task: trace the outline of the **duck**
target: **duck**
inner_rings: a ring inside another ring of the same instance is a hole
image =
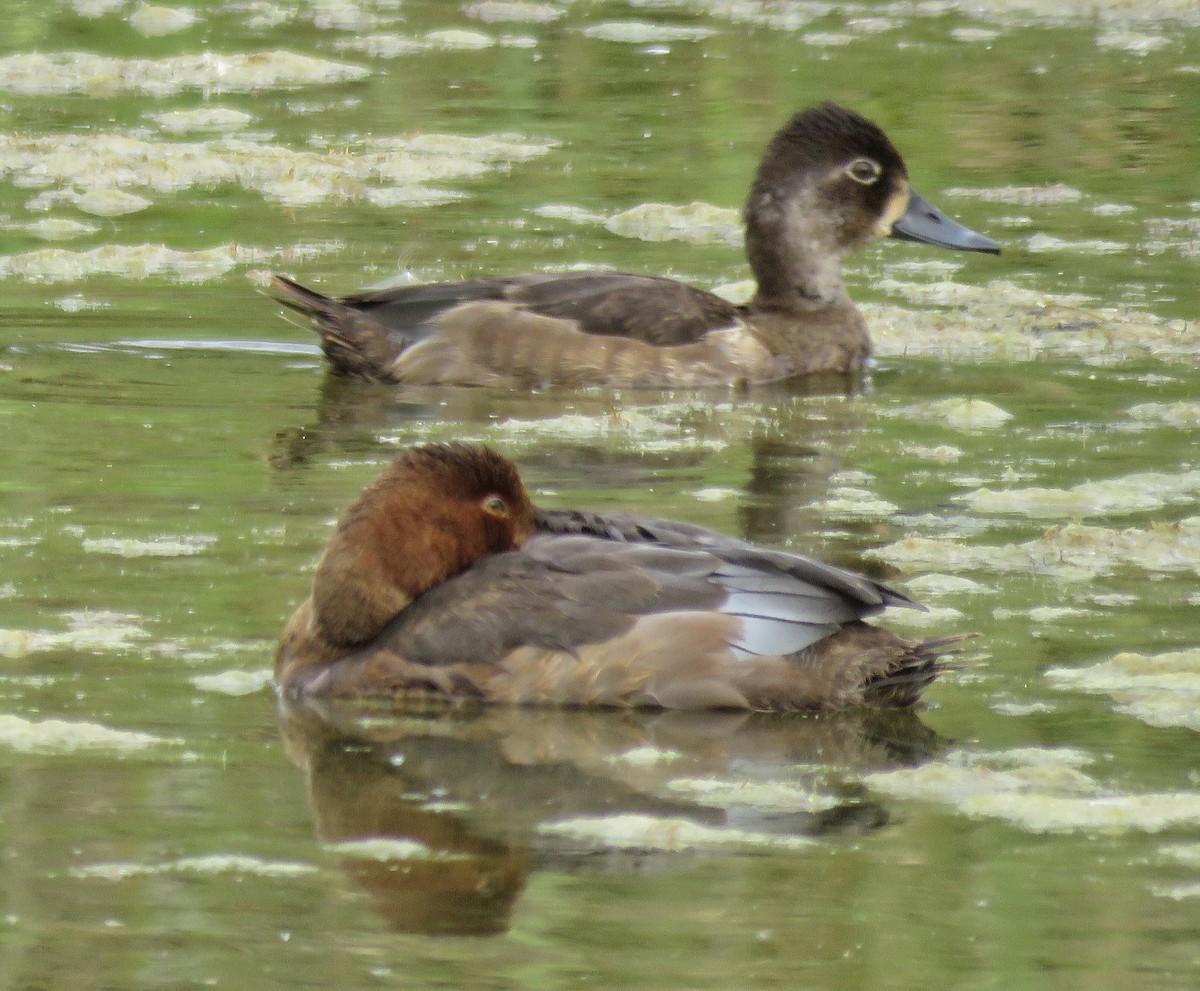
[[[910,707],[943,671],[958,636],[928,641],[909,639],[864,620],[890,606],[921,607],[901,591],[872,578],[789,551],[763,547],[695,525],[635,514],[535,507],[513,462],[485,445],[434,442],[407,448],[362,491],[341,516],[316,566],[310,594],[285,625],[275,659],[275,685],[284,699],[384,699],[396,703],[464,703],[621,708],[799,711]]]
[[[957,223],[912,189],[902,157],[879,126],[852,110],[827,101],[791,116],[767,145],[744,207],[746,256],[758,287],[748,303],[738,306],[717,295],[666,277],[602,270],[525,274],[367,290],[338,298],[320,294],[281,274],[273,275],[269,295],[316,330],[329,367],[338,374],[398,385],[459,385],[534,390],[547,387],[689,387],[754,384],[807,375],[859,373],[872,352],[868,327],[842,284],[842,260],[849,252],[885,236],[961,250],[999,254],[998,243]]]

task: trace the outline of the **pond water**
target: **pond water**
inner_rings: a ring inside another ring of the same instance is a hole
[[[0,986],[7,988],[424,988],[1183,989],[1200,985],[1200,371],[1196,266],[1200,253],[1200,16],[1194,2],[967,0],[836,4],[778,0],[581,2],[238,1],[169,7],[118,0],[25,0],[0,12],[0,413],[6,456],[0,486],[0,836],[6,868],[0,909]],[[651,511],[819,555],[899,582],[932,608],[890,613],[883,622],[920,635],[980,634],[918,713],[827,718],[535,712],[277,711],[269,683],[275,636],[305,590],[331,520],[398,447],[423,438],[485,439],[515,457],[540,502]],[[879,361],[861,393],[785,384],[739,393],[398,391],[327,378],[312,338],[257,292],[272,269],[335,292],[380,281],[606,265],[745,291],[736,215],[764,141],[792,111],[826,97],[854,106],[887,128],[925,196],[1005,245],[999,259],[886,243],[853,258],[847,280],[873,326]]]

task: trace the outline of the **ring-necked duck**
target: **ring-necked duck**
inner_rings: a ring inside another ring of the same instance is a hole
[[[745,307],[668,278],[600,271],[520,275],[365,291],[334,300],[279,275],[272,279],[277,301],[311,320],[333,371],[389,383],[481,385],[523,389],[547,386],[688,386],[769,381],[803,374],[856,372],[871,353],[866,323],[848,296],[841,279],[842,256],[867,242],[889,236],[971,251],[999,253],[997,243],[954,222],[911,189],[904,161],[879,126],[852,111],[827,102],[796,114],[769,142],[745,206],[746,250],[758,291]]]
[[[915,605],[905,594],[873,579],[796,554],[763,548],[692,525],[629,515],[538,509],[532,505],[514,465],[486,447],[439,443],[408,449],[362,492],[341,518],[316,569],[312,592],[287,623],[275,662],[276,685],[287,696],[438,698],[500,703],[780,710],[912,705],[945,667],[939,657],[954,639],[917,642],[861,621],[891,605]]]

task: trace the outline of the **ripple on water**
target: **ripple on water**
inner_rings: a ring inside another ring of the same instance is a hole
[[[1200,218],[1159,218],[1146,221],[1151,238],[1143,244],[1143,249],[1150,254],[1159,254],[1165,251],[1172,250],[1187,258],[1200,258]]]
[[[214,107],[201,107],[192,109],[151,113],[146,116],[167,133],[212,132],[224,134],[245,128],[255,121],[254,115],[230,108]]]
[[[1135,421],[1159,423],[1174,427],[1191,427],[1200,426],[1200,401],[1184,401],[1174,402],[1152,402],[1137,404],[1129,408],[1127,412]]]
[[[1085,482],[1069,488],[1033,487],[998,490],[982,488],[958,497],[977,512],[1021,515],[1041,519],[1073,519],[1097,516],[1118,516],[1161,509],[1168,505],[1194,502],[1200,494],[1200,469],[1175,473],[1145,472],[1094,482]]]
[[[936,421],[958,430],[973,431],[996,429],[1013,418],[1013,414],[986,400],[963,397],[954,397],[945,399],[928,401],[886,411],[887,415],[900,416],[914,419]]]
[[[804,32],[799,39],[804,43],[816,47],[839,47],[851,44],[856,39],[856,35],[846,32],[813,32]]]
[[[620,236],[649,241],[680,240],[688,243],[741,245],[743,238],[743,228],[738,211],[714,206],[699,200],[690,204],[680,205],[648,202],[614,214],[603,223],[606,229]]]
[[[539,206],[531,211],[534,215],[548,219],[562,220],[578,224],[604,224],[608,218],[607,214],[598,213],[576,205],[552,203]]]
[[[966,286],[953,283],[910,283],[884,278],[875,285],[926,306],[954,307],[952,311],[914,311],[877,304],[862,304],[878,355],[926,356],[959,361],[993,360],[1013,363],[1053,356],[1083,360],[1092,364],[1110,364],[1147,356],[1162,360],[1194,363],[1200,355],[1200,322],[1161,318],[1132,307],[1092,307],[1087,296],[1075,294],[1048,294],[1000,281],[981,286]]]
[[[31,282],[48,283],[79,280],[92,275],[108,275],[134,279],[161,277],[183,282],[202,282],[222,276],[240,265],[260,265],[288,263],[337,250],[339,245],[327,241],[323,244],[299,244],[286,249],[263,249],[232,243],[195,251],[178,251],[159,244],[124,245],[110,244],[84,251],[72,251],[60,248],[46,248],[20,254],[0,257],[0,278],[19,277]]]
[[[97,18],[127,7],[129,0],[69,0],[70,7],[80,16],[88,18]]]
[[[966,43],[987,43],[993,41],[1000,36],[1001,32],[992,28],[969,27],[952,28],[949,33],[952,39]]]
[[[83,549],[88,552],[132,558],[141,557],[174,557],[200,554],[218,539],[216,535],[200,534],[164,535],[146,539],[109,537],[101,538],[85,538],[82,542]]]
[[[52,241],[60,241],[89,236],[98,232],[101,228],[94,224],[65,218],[43,218],[36,221],[26,223],[16,222],[8,222],[3,224],[4,229],[25,232],[43,240]]]
[[[0,57],[0,90],[23,95],[47,95],[76,94],[92,96],[131,90],[160,98],[189,90],[202,90],[206,93],[241,93],[283,89],[361,79],[369,75],[369,70],[361,66],[279,50],[248,53],[207,53],[172,56],[159,59],[126,59],[81,52],[21,53]]]
[[[501,36],[497,37],[483,32],[458,29],[431,30],[421,35],[406,34],[393,32],[376,32],[339,40],[334,46],[341,51],[357,52],[373,58],[392,59],[427,51],[475,51],[497,46],[522,48],[535,47],[537,42],[532,38]]]
[[[899,798],[950,805],[967,816],[999,819],[1030,832],[1158,832],[1175,826],[1200,824],[1200,795],[1192,792],[1128,793],[1111,790],[1080,769],[1092,760],[1082,751],[1030,748],[1014,750],[989,753],[951,752],[941,760],[917,767],[866,775],[863,780],[869,788]]]
[[[1025,206],[1043,206],[1075,203],[1083,199],[1083,194],[1080,190],[1062,183],[1054,183],[1037,186],[1012,186],[976,188],[956,187],[946,189],[941,192],[943,196],[954,198],[968,198],[986,202]]]
[[[1122,652],[1103,662],[1079,668],[1056,667],[1046,670],[1046,679],[1056,688],[1108,695],[1114,699],[1116,710],[1154,726],[1200,730],[1200,647],[1149,655],[1132,652]]]
[[[62,191],[61,200],[68,202],[84,213],[101,217],[115,217],[142,211],[152,205],[152,201],[144,197],[113,188],[93,188],[82,192]],[[43,203],[39,200],[28,205],[30,209],[43,209]]]
[[[646,411],[628,407],[602,415],[571,413],[533,419],[508,419],[481,427],[478,436],[463,436],[460,428],[455,439],[479,442],[499,443],[509,448],[542,443],[548,440],[604,442],[605,446],[642,453],[698,450],[717,451],[727,447],[727,440],[711,437],[702,437],[679,420],[680,405],[666,404]],[[390,444],[410,444],[417,436],[440,437],[444,430],[439,424],[431,423],[425,428],[418,428],[403,435],[381,436],[380,441]]]
[[[999,589],[961,576],[937,573],[931,573],[916,577],[906,582],[906,589],[919,598],[937,598],[954,595],[989,595],[997,593]]]
[[[335,854],[362,859],[385,861],[433,860],[460,860],[469,858],[469,854],[457,853],[435,849],[423,843],[408,839],[385,837],[376,837],[367,839],[343,841],[324,845],[325,849]]]
[[[880,498],[869,490],[848,486],[833,488],[819,506],[825,516],[830,520],[853,521],[887,520],[900,511],[896,505]]]
[[[269,668],[250,671],[234,669],[214,674],[197,676],[192,679],[192,684],[200,690],[232,696],[240,696],[253,694],[269,687],[273,681],[273,673]]]
[[[1150,34],[1118,29],[1110,29],[1096,35],[1096,45],[1103,49],[1119,50],[1138,56],[1144,56],[1171,44],[1170,39],[1160,34]]]
[[[964,618],[964,612],[949,606],[928,606],[919,610],[911,609],[899,609],[888,612],[888,624],[919,630],[930,629],[953,630],[957,627],[961,629],[961,622]]]
[[[462,9],[465,14],[485,22],[510,22],[547,23],[555,21],[564,16],[566,12],[562,7],[546,3],[524,2],[524,0],[479,0],[479,2],[468,3]]]
[[[655,852],[679,852],[708,849],[782,849],[797,850],[814,846],[814,841],[803,837],[772,834],[729,828],[707,826],[686,819],[626,814],[601,817],[581,817],[538,825],[539,834],[582,844],[590,848]]]
[[[899,451],[909,457],[925,461],[930,461],[940,464],[950,464],[961,460],[964,454],[962,449],[952,445],[936,445],[932,446],[906,443],[899,446]]]
[[[1002,306],[1007,309],[1046,306],[1074,307],[1091,301],[1090,297],[1079,294],[1057,294],[1024,287],[1007,280],[993,280],[983,285],[972,285],[943,280],[913,282],[885,278],[874,281],[873,285],[879,290],[898,295],[912,302],[929,305],[967,307],[971,306],[990,307]]]
[[[789,812],[820,812],[843,805],[845,800],[840,797],[813,791],[807,788],[782,782],[770,782],[705,778],[677,778],[667,782],[667,788],[674,792],[684,794],[702,804],[714,804],[724,808],[743,806],[766,812],[784,813]]]
[[[323,31],[363,32],[400,19],[395,4],[362,3],[351,0],[319,0],[314,3],[303,5],[298,10],[294,8],[289,12],[311,19],[312,24]]]
[[[1120,566],[1132,566],[1155,572],[1178,571],[1200,571],[1200,516],[1169,524],[1151,524],[1146,528],[1113,529],[1081,524],[1068,524],[1051,528],[1040,537],[1022,544],[969,545],[953,537],[909,537],[881,548],[869,549],[863,553],[906,571],[1028,573],[1081,582],[1096,576],[1110,574]]]
[[[713,28],[695,26],[659,24],[640,21],[614,21],[595,24],[583,28],[582,32],[585,36],[600,40],[636,44],[693,40],[699,40],[716,35],[718,31]]]
[[[0,656],[12,658],[24,657],[30,654],[53,650],[96,651],[124,651],[149,638],[150,634],[143,626],[141,617],[133,614],[113,611],[80,611],[64,613],[68,628],[64,631],[31,630],[8,628],[0,628]]]
[[[294,877],[318,872],[317,866],[297,862],[273,861],[253,856],[233,854],[213,854],[205,856],[186,857],[164,862],[104,862],[71,869],[70,874],[75,877],[108,880],[124,880],[129,878],[168,874],[190,874],[209,875],[233,873],[267,877]]]
[[[1025,245],[1027,250],[1035,254],[1071,252],[1086,254],[1116,254],[1130,251],[1132,247],[1129,243],[1097,239],[1069,240],[1045,234],[1039,233],[1026,238]]]
[[[198,21],[198,17],[194,10],[184,7],[171,7],[140,4],[129,15],[128,22],[134,30],[146,37],[158,37],[186,30]]]
[[[68,754],[80,751],[102,751],[123,753],[182,744],[183,740],[160,737],[136,731],[118,730],[96,723],[55,719],[33,720],[10,714],[0,714],[0,744],[21,752],[47,754]]]
[[[1159,853],[1164,857],[1183,867],[1192,868],[1200,868],[1200,844],[1192,843],[1190,844],[1173,844],[1161,847]],[[1200,882],[1193,881],[1180,884],[1155,886],[1150,889],[1157,896],[1170,898],[1177,901],[1185,899],[1200,897]]]
[[[510,134],[467,136],[448,134],[419,134],[404,136],[370,136],[342,140],[336,147],[296,149],[226,136],[200,141],[178,142],[114,132],[47,136],[0,134],[0,167],[17,185],[44,189],[25,205],[32,210],[46,210],[62,202],[104,217],[142,210],[150,201],[130,192],[130,188],[169,193],[230,183],[287,205],[310,205],[317,202],[384,198],[382,205],[427,206],[458,196],[427,184],[476,177],[546,154],[558,142]]]

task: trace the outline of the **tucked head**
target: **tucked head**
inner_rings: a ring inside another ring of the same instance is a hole
[[[317,568],[312,595],[314,622],[322,636],[333,644],[354,645],[368,641],[418,595],[458,573],[485,556],[517,548],[534,532],[533,508],[514,464],[486,447],[462,444],[430,444],[411,448],[400,455],[344,512]]]
[[[520,545],[533,531],[533,509],[516,467],[512,462],[486,446],[457,443],[417,445],[402,453],[372,486],[385,490],[400,490],[410,500],[423,496],[450,513],[436,514],[437,519],[460,530],[477,532],[489,554]]]

